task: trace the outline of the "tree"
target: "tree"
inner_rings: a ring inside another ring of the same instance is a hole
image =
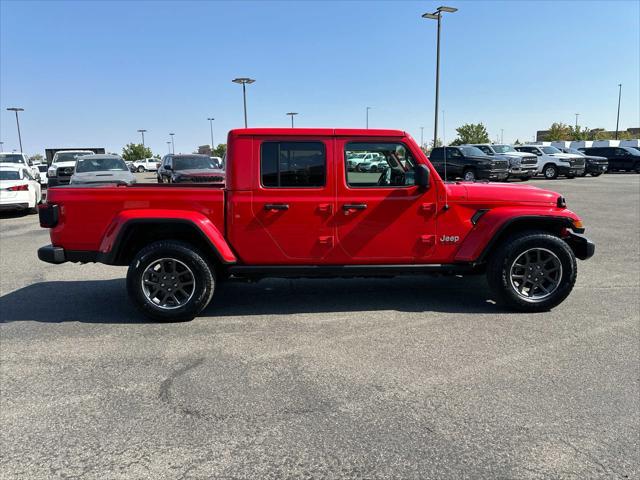
[[[571,128],[567,125],[561,122],[554,122],[549,129],[545,140],[552,141],[570,140]]]
[[[226,154],[227,146],[226,144],[219,144],[217,147],[212,150],[212,156],[216,156],[222,158],[224,158],[225,154]]]
[[[577,141],[584,140],[588,140],[590,136],[590,131],[588,127],[581,127],[578,125],[574,126],[568,126],[569,136],[568,140],[573,140]]]
[[[36,154],[30,157],[29,156],[29,161],[34,164],[43,163],[44,159],[43,155],[39,154]]]
[[[151,149],[140,144],[129,143],[123,148],[122,153],[122,158],[126,161],[134,161],[154,157]]]
[[[456,129],[458,136],[451,144],[452,146],[464,144],[485,143],[489,143],[490,141],[489,135],[483,123],[476,124],[465,124]]]
[[[443,145],[442,139],[438,138],[437,139],[434,146],[434,140],[430,140],[428,149],[424,149],[422,150],[426,152],[428,151],[429,152],[434,149],[432,148],[438,147],[442,147]]]
[[[514,145],[522,145],[522,143],[518,140],[520,139],[516,139],[514,143]]]

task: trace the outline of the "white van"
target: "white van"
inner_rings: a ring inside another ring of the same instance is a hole
[[[597,140],[593,142],[592,147],[616,147],[620,146],[620,140]]]
[[[580,148],[589,148],[593,146],[593,141],[586,141],[582,140],[584,141],[574,141],[570,142],[569,148],[576,149],[576,150]]]

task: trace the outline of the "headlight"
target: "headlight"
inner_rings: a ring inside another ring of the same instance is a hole
[[[52,167],[47,170],[47,175],[48,177],[52,177],[56,176],[56,168],[54,167]]]

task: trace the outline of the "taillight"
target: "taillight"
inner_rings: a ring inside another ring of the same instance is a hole
[[[44,228],[51,228],[55,227],[58,223],[59,217],[59,205],[46,203],[39,205],[38,210],[39,216],[40,226]]]
[[[28,185],[24,184],[26,185],[21,185],[13,186],[6,189],[9,191],[28,191]]]

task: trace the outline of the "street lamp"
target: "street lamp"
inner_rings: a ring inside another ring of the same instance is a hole
[[[436,70],[435,102],[435,111],[434,134],[434,147],[437,146],[438,116],[439,92],[439,81],[440,59],[440,43],[441,21],[442,13],[454,13],[459,9],[452,7],[441,6],[433,13],[426,13],[422,15],[423,18],[437,20],[437,47]]]
[[[255,79],[248,78],[244,77],[240,77],[240,78],[233,79],[232,82],[240,84],[242,84],[243,93],[244,115],[244,120],[245,128],[247,128],[247,117],[246,94],[246,84],[251,84],[255,82]]]
[[[137,132],[141,133],[142,139],[142,143],[143,147],[145,146],[144,133],[148,130],[144,129],[138,129]]]
[[[575,121],[575,125],[577,131],[578,125],[578,118],[580,114],[579,113],[575,113],[576,120]]]
[[[420,147],[423,148],[424,146],[424,126],[422,126],[420,127],[421,133],[421,137]]]
[[[369,127],[369,110],[373,108],[374,107],[367,106],[366,109],[366,129],[370,128]]]
[[[616,141],[618,139],[619,121],[620,111],[621,91],[622,84],[618,84],[619,88],[619,93],[618,108],[617,113],[616,130],[615,137]]]
[[[172,153],[175,154],[175,150],[174,137],[175,133],[169,133],[169,134],[171,137]]]
[[[214,148],[214,142],[213,129],[212,122],[216,119],[214,118],[210,117],[206,119],[210,122],[211,146],[212,152]]]
[[[6,111],[13,111],[15,112],[17,127],[18,135],[19,139],[20,151],[23,152],[21,137],[20,127],[19,123],[18,112],[24,111],[24,109],[19,107],[11,107],[6,109],[8,110]]]
[[[3,148],[4,142],[0,141],[0,152],[3,152]]]
[[[504,129],[501,129],[500,143],[503,144],[504,144]]]
[[[285,114],[291,117],[291,128],[294,128],[294,116],[299,114],[297,113],[299,112],[289,112]]]
[[[169,154],[173,153],[171,151],[171,141],[166,141],[166,143],[168,148],[168,152]]]

